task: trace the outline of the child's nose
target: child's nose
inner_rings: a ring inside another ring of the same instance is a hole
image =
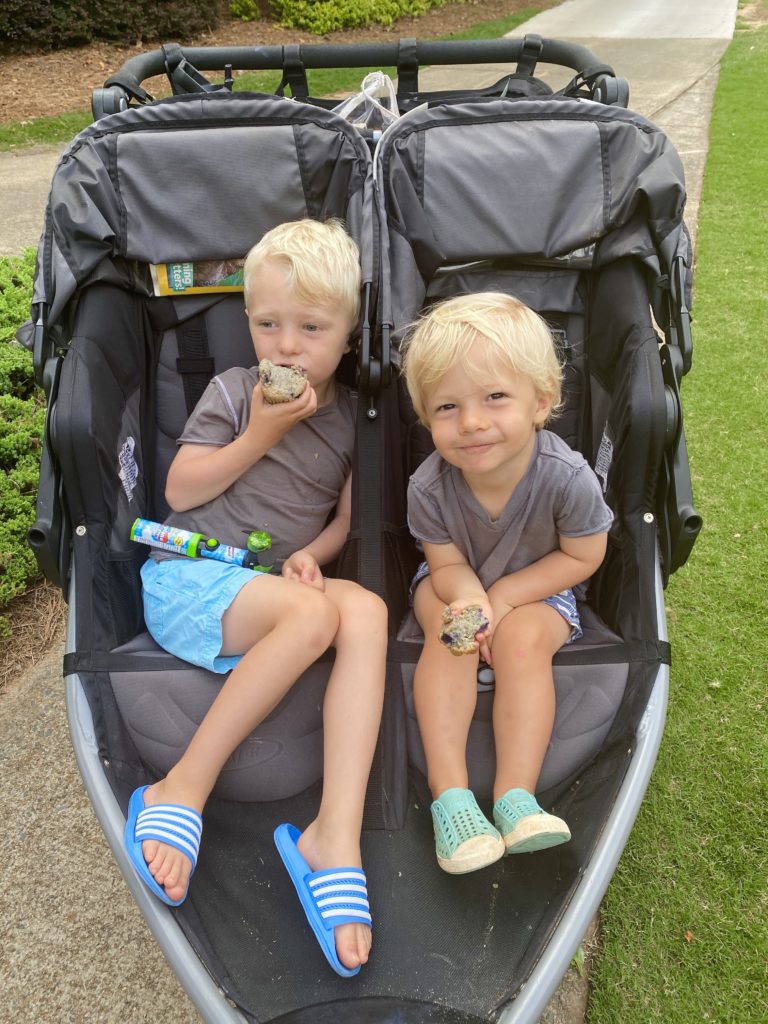
[[[459,424],[462,433],[470,433],[487,428],[487,419],[484,415],[482,409],[471,407],[465,407],[461,412]]]
[[[279,339],[279,347],[282,354],[289,355],[300,352],[300,337],[299,332],[290,327],[286,327],[281,331]]]

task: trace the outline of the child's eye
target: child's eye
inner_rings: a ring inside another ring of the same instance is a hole
[[[264,320],[257,321],[257,327],[264,329],[269,329],[275,327],[275,321],[269,320],[264,319]]]
[[[438,413],[451,411],[456,408],[455,403],[443,403],[437,407],[435,411]]]
[[[494,392],[488,396],[490,400],[499,400],[508,397],[506,393],[502,392]]]
[[[304,329],[308,332],[313,333],[317,332],[321,330],[320,325],[312,323],[304,324]]]

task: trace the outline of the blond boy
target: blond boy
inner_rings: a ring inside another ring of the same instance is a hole
[[[411,478],[408,494],[409,527],[422,545],[426,560],[414,579],[413,609],[426,637],[414,680],[415,705],[427,763],[438,864],[449,873],[465,873],[491,864],[505,854],[540,850],[571,838],[566,822],[541,810],[534,793],[552,730],[555,709],[552,658],[557,649],[581,635],[573,588],[587,580],[603,562],[612,514],[604,502],[598,480],[584,459],[544,426],[560,405],[561,371],[550,331],[540,317],[514,298],[496,292],[457,297],[432,308],[416,327],[405,349],[404,374],[418,416],[431,432],[436,449]],[[493,824],[485,818],[468,786],[466,743],[476,700],[476,674],[480,656],[495,672],[493,723],[496,752]],[[441,641],[445,608],[454,616],[477,605],[489,625],[476,634],[473,653],[457,658]]]
[[[214,378],[187,422],[165,485],[171,524],[217,537],[222,543],[242,546],[244,534],[255,528],[269,530],[279,571],[268,576],[222,563],[154,553],[142,569],[146,625],[160,645],[188,661],[217,672],[231,671],[181,759],[162,781],[133,793],[126,829],[126,847],[139,875],[159,898],[174,906],[183,901],[196,860],[204,805],[227,758],[280,701],[304,670],[332,645],[336,653],[324,701],[324,788],[318,815],[302,833],[287,824],[276,830],[276,845],[303,900],[309,899],[307,916],[329,962],[342,976],[354,975],[367,960],[371,942],[370,914],[361,866],[360,839],[364,796],[379,725],[385,675],[386,609],[381,599],[349,581],[325,577],[321,569],[339,555],[349,530],[355,418],[353,396],[334,379],[358,317],[360,278],[358,249],[339,222],[304,220],[283,225],[267,233],[248,255],[244,269],[246,313],[256,358],[301,367],[309,383],[301,396],[281,404],[268,404],[262,396],[257,369],[234,368]],[[313,906],[305,875],[332,869],[342,877],[341,899],[326,901],[325,917]]]

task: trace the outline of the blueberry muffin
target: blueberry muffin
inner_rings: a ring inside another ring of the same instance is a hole
[[[259,379],[264,400],[269,404],[276,404],[289,402],[299,397],[307,387],[307,378],[302,368],[298,365],[288,366],[277,365],[266,359],[262,359],[259,364]]]
[[[466,608],[458,615],[453,615],[450,608],[446,608],[443,615],[439,639],[456,656],[473,653],[477,650],[476,634],[488,627],[489,623],[480,606],[472,605]]]

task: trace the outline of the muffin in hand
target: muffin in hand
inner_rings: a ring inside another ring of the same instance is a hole
[[[489,623],[480,606],[476,605],[470,605],[457,615],[453,615],[450,608],[446,608],[443,614],[439,638],[440,642],[449,648],[452,654],[459,656],[474,653],[477,649],[477,642],[474,636],[488,627]]]
[[[298,365],[288,366],[277,365],[266,359],[262,359],[258,367],[261,390],[265,401],[269,404],[278,404],[292,401],[300,396],[306,388],[308,383],[307,378],[302,368]]]

